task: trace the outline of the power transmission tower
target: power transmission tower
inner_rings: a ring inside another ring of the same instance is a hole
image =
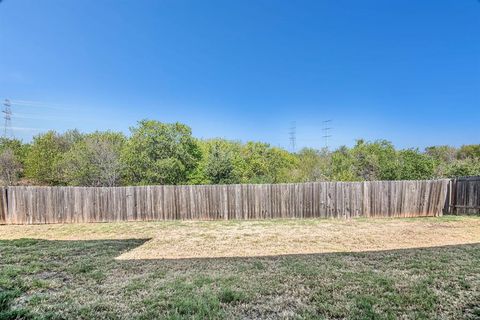
[[[333,120],[324,120],[326,121],[322,121],[323,127],[322,129],[323,133],[323,137],[325,141],[325,147],[328,151],[329,146],[328,144],[329,138],[333,137],[332,136],[331,133],[332,127],[330,126],[332,121]]]
[[[296,150],[296,122],[293,121],[291,124],[290,130],[289,133],[289,137],[291,150],[294,154]]]
[[[4,117],[4,138],[7,138],[8,136],[8,132],[10,132],[13,138],[13,132],[11,124],[12,111],[11,110],[11,104],[9,100],[7,99],[5,99],[4,104],[4,108],[2,111],[2,113],[4,113],[3,119]]]

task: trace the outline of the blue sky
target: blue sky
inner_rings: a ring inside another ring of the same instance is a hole
[[[195,137],[221,137],[239,140],[262,140],[276,146],[289,147],[289,126],[296,121],[298,146],[323,147],[322,120],[333,119],[331,146],[352,145],[357,138],[390,140],[398,147],[424,147],[428,145],[480,143],[480,2],[476,0],[365,0],[316,0],[308,1],[252,0],[192,1],[181,0],[123,1],[3,0],[0,4],[0,99],[8,98],[14,101],[12,123],[16,136],[28,141],[41,130],[54,129],[61,131],[72,127],[87,131],[111,129],[125,131],[139,119],[148,118],[168,122],[178,121],[191,125]]]

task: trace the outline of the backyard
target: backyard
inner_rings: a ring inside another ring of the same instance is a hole
[[[445,216],[436,218],[327,220],[323,219],[244,221],[166,222],[148,222],[56,225],[0,226],[0,319],[30,318],[59,319],[99,318],[106,319],[138,319],[165,318],[169,319],[238,318],[293,318],[300,319],[323,318],[389,319],[398,318],[414,319],[425,318],[480,318],[480,217]]]

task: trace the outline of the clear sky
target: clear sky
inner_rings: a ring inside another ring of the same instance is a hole
[[[476,0],[311,0],[250,0],[159,0],[153,1],[84,0],[80,1],[48,0],[3,0],[0,4],[0,100],[8,98],[14,101],[12,123],[16,136],[28,141],[34,135],[47,129],[120,130],[125,132],[140,119],[147,118],[168,122],[178,121],[191,125],[195,137],[221,137],[238,140],[262,140],[277,146],[289,147],[289,126],[295,120],[298,146],[323,147],[322,120],[333,119],[331,146],[352,145],[357,138],[390,140],[398,147],[424,147],[428,145],[480,143],[480,2]]]

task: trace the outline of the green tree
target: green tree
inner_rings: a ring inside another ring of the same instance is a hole
[[[0,150],[0,183],[4,185],[14,185],[18,179],[20,175],[21,169],[22,171],[21,163],[19,162],[12,149],[8,148],[4,148],[6,149]]]
[[[199,163],[194,173],[190,179],[192,183],[199,184],[232,184],[241,182],[241,167],[242,169],[240,154],[241,145],[237,142],[230,141],[223,139],[210,139],[212,140],[199,141],[200,148],[202,151],[202,159]]]
[[[480,163],[479,159],[469,158],[464,159],[460,159],[453,162],[447,166],[445,172],[445,176],[451,178],[455,177],[468,176],[480,176]]]
[[[86,135],[81,139],[74,139],[76,141],[70,150],[63,155],[60,165],[64,181],[70,185],[83,186],[119,186],[122,173],[122,166],[120,158],[122,149],[126,139],[122,133],[110,132],[96,132]]]
[[[223,148],[220,143],[214,143],[210,151],[209,158],[205,169],[206,175],[211,179],[209,179],[212,184],[225,184],[234,183],[239,180],[235,177],[235,169],[233,160],[233,156],[230,150]]]
[[[358,140],[355,146],[352,148],[351,153],[354,159],[355,175],[359,177],[363,180],[393,180],[397,179],[397,171],[398,167],[397,154],[395,149],[391,142],[384,140],[380,140],[372,142],[367,142],[363,140]]]
[[[23,144],[19,139],[0,138],[0,180],[2,180],[4,184],[12,185],[16,183],[18,179],[22,177],[26,156],[28,149],[28,144]]]
[[[434,174],[433,176],[438,178],[443,177],[447,177],[448,175],[447,171],[449,166],[457,159],[458,150],[454,147],[446,145],[442,145],[440,146],[432,146],[425,148],[425,154],[429,156],[433,159],[434,163]]]
[[[397,179],[406,180],[415,180],[430,179],[434,177],[435,169],[435,160],[428,155],[420,153],[417,149],[408,149],[399,151],[399,162]]]
[[[304,148],[297,153],[298,167],[294,178],[292,180],[302,182],[317,181],[322,181],[329,180],[332,175],[332,158],[330,154],[327,149],[318,150],[311,148]]]
[[[345,146],[341,146],[331,154],[331,180],[338,181],[355,181],[362,180],[362,178],[358,176],[356,172],[355,161],[352,152],[349,148]]]
[[[288,182],[289,174],[295,167],[297,159],[291,154],[283,149],[272,147],[269,144],[257,142],[248,142],[243,146],[241,151],[243,160],[244,167],[242,171],[243,175],[242,181],[249,183],[275,183]]]
[[[17,139],[1,138],[0,139],[0,152],[4,151],[5,150],[10,150],[12,151],[16,161],[17,161],[23,166],[29,149],[29,145],[27,144],[22,143],[22,141]]]
[[[206,165],[208,160],[210,140],[197,140],[198,151],[200,155],[194,170],[191,171],[188,177],[188,183],[195,185],[201,185],[210,184],[210,181],[205,172]]]
[[[480,144],[473,144],[471,145],[462,145],[458,151],[458,156],[457,154],[458,159],[465,159],[469,158],[476,159],[480,159]]]
[[[34,180],[39,183],[54,185],[61,184],[63,183],[59,169],[59,164],[64,153],[68,151],[72,145],[73,140],[69,139],[72,135],[72,131],[69,131],[62,135],[54,131],[48,131],[48,132],[35,136],[32,143],[25,160],[25,173],[26,177]]]
[[[437,163],[446,162],[444,163],[449,163],[455,160],[456,159],[458,150],[455,148],[447,145],[443,145],[441,146],[432,146],[428,147],[425,149],[425,153],[434,159]]]
[[[178,123],[168,124],[150,120],[143,120],[139,122],[137,127],[131,128],[131,137],[127,142],[122,153],[122,159],[125,166],[125,178],[127,183],[144,185],[147,184],[179,184],[188,182],[188,178],[195,168],[201,155],[196,140],[192,137],[190,128],[184,124]]]

